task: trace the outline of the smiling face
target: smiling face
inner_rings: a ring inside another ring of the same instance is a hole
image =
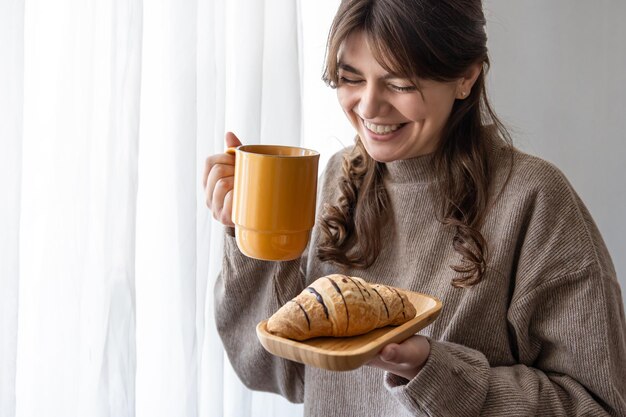
[[[442,130],[451,112],[455,99],[465,97],[469,91],[463,91],[464,79],[448,82],[418,79],[420,90],[409,80],[388,72],[375,59],[370,49],[366,35],[362,32],[355,32],[345,39],[338,57],[338,71],[337,94],[339,102],[346,115],[358,133],[369,155],[377,161],[384,162],[411,158],[434,152],[438,146]]]

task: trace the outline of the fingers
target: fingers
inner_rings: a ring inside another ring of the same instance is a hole
[[[205,181],[205,194],[207,207],[211,209],[213,217],[224,225],[233,226],[231,217],[232,209],[232,191],[234,187],[234,174],[235,170],[234,161],[235,157],[231,155],[222,154],[224,155],[215,155],[207,159],[207,165],[208,175]]]
[[[235,156],[230,154],[223,153],[209,156],[206,160],[203,175],[203,186],[205,190],[206,205],[212,212],[213,217],[225,225],[229,226],[233,226],[232,217],[232,191],[234,186]],[[240,146],[241,142],[233,132],[227,132],[225,136],[225,143],[227,147],[233,147]]]
[[[217,164],[223,164],[234,165],[235,158],[233,155],[225,154],[217,154],[208,157],[205,161],[205,165],[203,175],[203,188],[207,188],[207,180],[210,172],[213,166]],[[240,146],[242,144],[236,135],[232,132],[226,132],[225,137],[225,143],[227,148]]]
[[[227,192],[233,188],[235,167],[234,166],[234,156],[228,155],[233,159],[231,161],[220,158],[219,157],[218,162],[212,163],[209,172],[206,182],[205,190],[207,207],[212,210],[216,207],[221,208],[223,205],[223,201],[217,203],[217,198],[224,198]]]
[[[213,155],[206,158],[205,163],[203,175],[203,188],[205,188],[206,190],[207,184],[207,179],[212,167],[217,163],[216,159],[219,155]]]
[[[231,190],[227,192],[224,198],[224,204],[220,213],[218,220],[223,224],[232,227],[236,227],[232,219],[233,203],[233,194],[234,192],[232,188]]]
[[[234,175],[235,155],[225,154],[221,154],[211,155],[206,159],[203,177],[203,186],[208,192],[209,188],[212,191],[218,179],[224,176],[229,176]]]
[[[394,369],[399,365],[412,361],[405,349],[401,348],[398,344],[393,343],[387,345],[373,358],[368,363],[368,365],[379,367],[389,370]]]
[[[229,226],[233,226],[232,219],[232,196],[234,184],[234,176],[229,176],[218,179],[212,195],[212,201],[211,208],[214,218],[223,224]]]
[[[234,133],[229,131],[230,132],[226,132],[225,138],[225,142],[227,147],[234,147],[242,145],[241,141],[238,138]]]
[[[202,179],[205,190],[206,205],[212,212],[213,217],[225,225],[229,226],[233,226],[232,217],[232,197],[234,184],[235,156],[227,153],[222,153],[209,156],[206,160]],[[225,136],[225,143],[227,147],[236,147],[241,145],[241,142],[233,132],[227,132]]]
[[[405,362],[404,358],[405,354],[402,354],[402,349],[398,349],[397,344],[390,344],[385,346],[379,354],[381,360],[385,362],[392,363],[398,363]]]
[[[412,367],[417,366],[421,367],[427,358],[430,352],[430,344],[426,338],[422,336],[414,336],[399,344],[391,343],[383,348],[379,355],[381,359],[387,363],[401,365],[407,364]]]
[[[427,338],[420,336],[413,336],[400,344],[392,343],[385,346],[378,355],[368,362],[367,365],[377,367],[411,380],[421,369],[428,358],[430,351],[430,344]]]

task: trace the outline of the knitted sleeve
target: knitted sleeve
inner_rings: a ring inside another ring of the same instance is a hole
[[[413,380],[409,381],[391,374],[386,374],[385,384],[392,394],[411,411],[428,415],[491,416],[571,415],[626,416],[626,332],[620,291],[615,279],[604,276],[595,266],[546,282],[513,305],[510,310],[512,329],[518,342],[520,363],[512,366],[491,367],[485,356],[480,352],[454,343],[431,341],[431,354],[425,366]]]
[[[304,389],[304,369],[303,365],[281,359],[266,352],[256,337],[256,325],[273,314],[280,306],[300,292],[304,286],[304,273],[301,269],[301,260],[278,262],[267,262],[249,258],[242,254],[237,247],[234,237],[226,233],[225,240],[223,265],[215,287],[215,317],[218,331],[232,366],[243,383],[250,389],[278,393],[292,402],[302,402]]]

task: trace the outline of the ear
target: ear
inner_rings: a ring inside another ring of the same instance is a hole
[[[482,70],[482,63],[476,63],[471,65],[465,73],[462,78],[457,81],[456,96],[457,99],[464,99],[468,97],[475,82]]]

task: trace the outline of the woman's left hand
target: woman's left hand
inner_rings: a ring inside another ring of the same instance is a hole
[[[423,366],[430,354],[430,344],[427,337],[415,335],[399,344],[393,343],[387,345],[380,351],[378,355],[365,364],[367,365],[380,368],[394,374],[410,380],[416,376]]]

